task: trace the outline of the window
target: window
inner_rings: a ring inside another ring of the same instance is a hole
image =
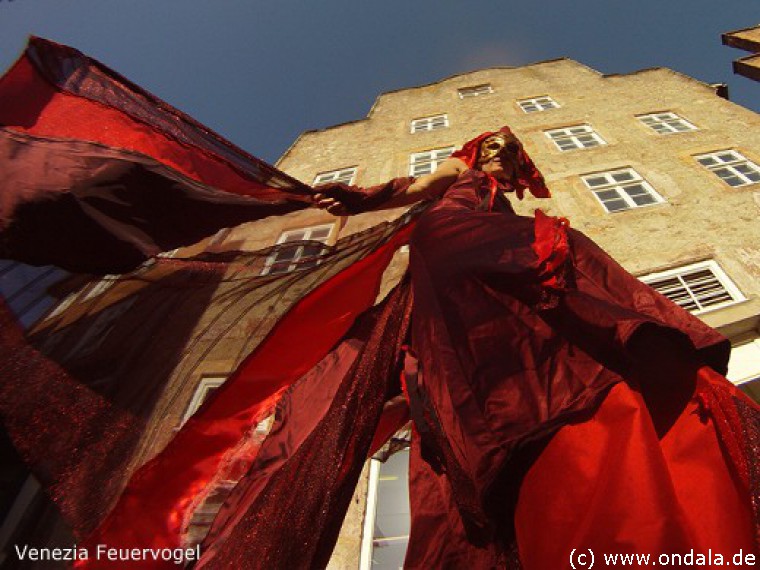
[[[176,249],[169,250],[164,252],[162,252],[156,255],[156,257],[161,258],[168,258],[166,259],[174,258],[177,254],[178,253],[180,248],[176,248]]]
[[[319,263],[319,257],[327,250],[325,245],[331,234],[334,224],[328,224],[312,227],[285,231],[279,237],[276,244],[282,246],[275,249],[269,257],[261,274],[277,274],[313,267]]]
[[[217,377],[206,377],[202,378],[181,420],[181,424],[183,424],[195,413],[214,391],[218,388],[226,381],[226,377],[219,376]]]
[[[352,185],[357,171],[356,167],[351,167],[343,169],[320,173],[314,178],[313,186],[336,182]]]
[[[733,382],[738,384],[760,380],[760,338],[755,338],[750,341],[732,347],[728,368],[727,378]],[[756,391],[759,386],[754,386]]]
[[[110,288],[116,281],[119,277],[119,275],[113,274],[106,275],[99,281],[93,285],[82,300],[85,301],[96,297],[100,295]],[[178,250],[172,250],[175,252]]]
[[[640,277],[641,280],[683,308],[695,314],[703,313],[745,300],[746,299],[715,261],[710,260]]]
[[[533,98],[520,100],[518,104],[525,113],[539,112],[561,107],[560,105],[554,101],[551,97],[547,96]]]
[[[373,459],[370,464],[370,474],[360,567],[361,570],[382,569],[394,569],[402,567],[407,548],[410,530],[410,514],[408,484],[409,450],[405,449],[390,456],[384,463]]]
[[[76,293],[71,293],[58,303],[53,309],[47,316],[47,318],[52,318],[62,313],[72,305],[74,301],[78,298],[78,293],[74,292]]]
[[[671,112],[658,113],[639,116],[637,117],[641,122],[649,127],[659,134],[669,134],[697,130],[697,128],[686,120]]]
[[[434,172],[440,163],[450,156],[454,150],[454,147],[448,147],[417,153],[413,153],[410,158],[410,176],[416,177]]]
[[[738,187],[760,182],[760,167],[747,159],[737,151],[726,150],[697,156],[695,157],[697,161],[709,170],[713,172],[722,180],[732,187]]]
[[[430,131],[446,128],[449,126],[447,114],[443,114],[425,118],[415,119],[411,121],[411,133]]]
[[[618,170],[587,175],[581,177],[587,187],[591,190],[607,211],[611,213],[664,202],[663,198],[633,169],[627,168]]]
[[[461,99],[476,97],[493,93],[493,87],[489,84],[483,84],[475,86],[460,88],[458,90],[458,94]]]
[[[546,136],[552,140],[560,151],[566,151],[575,149],[590,148],[606,144],[606,142],[589,126],[583,124],[578,126],[570,127],[545,131]]]

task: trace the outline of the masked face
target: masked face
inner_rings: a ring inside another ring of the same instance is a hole
[[[495,134],[488,137],[481,143],[479,151],[478,164],[482,164],[490,162],[496,157],[500,155],[504,158],[511,158],[515,157],[520,148],[519,143],[514,140],[510,140],[503,134]]]

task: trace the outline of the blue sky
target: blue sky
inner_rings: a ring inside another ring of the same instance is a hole
[[[488,66],[514,66],[567,56],[605,73],[625,73],[649,67],[666,66],[708,83],[728,83],[732,101],[760,112],[760,84],[732,74],[730,62],[746,53],[720,45],[720,33],[760,23],[760,0],[545,0],[536,2],[399,0],[376,2],[337,0],[272,0],[0,0],[0,68],[7,69],[21,52],[30,33],[79,48],[199,120],[248,151],[273,163],[301,132],[364,117],[380,92],[432,82],[454,74]]]

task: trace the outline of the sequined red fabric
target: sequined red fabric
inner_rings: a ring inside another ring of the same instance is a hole
[[[79,536],[92,530],[108,511],[121,489],[123,476],[144,426],[142,420],[127,412],[114,407],[108,400],[69,375],[62,367],[31,346],[4,301],[0,299],[0,412],[4,427],[23,459],[27,462]]]
[[[278,406],[278,419],[249,475],[238,486],[215,523],[199,568],[285,568],[300,569],[321,568],[326,566],[369,450],[385,401],[400,388],[392,380],[398,377],[400,352],[409,324],[410,310],[408,282],[402,282],[383,303],[363,315],[335,349],[328,355],[312,374],[306,376],[286,394]]]

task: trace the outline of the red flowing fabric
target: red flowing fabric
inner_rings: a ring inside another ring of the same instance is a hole
[[[603,556],[648,555],[657,566],[666,562],[660,556],[710,556],[714,562],[719,554],[730,566],[735,555],[757,554],[756,521],[749,490],[725,444],[727,436],[749,443],[745,428],[727,435],[718,418],[707,411],[705,402],[717,403],[716,395],[741,403],[749,411],[743,415],[757,435],[760,408],[711,368],[703,367],[698,371],[697,390],[667,434],[661,438],[640,393],[625,383],[616,384],[593,414],[570,421],[549,439],[531,442],[516,455],[503,484],[510,488],[493,510],[515,516],[500,520],[499,536],[480,543],[474,541],[458,512],[450,480],[421,457],[419,440],[413,442],[410,469],[410,496],[412,503],[412,532],[404,568],[501,568],[529,570],[570,567],[584,554],[587,568],[593,552],[596,567],[613,567]],[[742,449],[741,458],[753,457],[750,446]],[[698,567],[723,567],[726,563],[701,563]],[[646,567],[637,561],[627,566]]]
[[[649,554],[658,565],[664,562],[660,555],[711,555],[714,562],[719,554],[730,565],[735,554],[756,554],[755,519],[746,482],[742,481],[724,446],[725,440],[715,417],[704,409],[699,393],[716,391],[741,400],[753,409],[757,423],[758,407],[713,370],[703,367],[698,374],[697,392],[668,433],[660,440],[641,396],[625,384],[618,384],[590,420],[565,426],[553,437],[524,478],[516,511],[516,526],[520,557],[525,570],[568,567],[572,549],[579,553],[594,552],[597,566],[604,567],[604,554]],[[726,565],[704,563],[698,566],[717,567]]]
[[[276,326],[270,334],[202,408],[183,427],[162,453],[138,470],[131,480],[118,503],[85,545],[107,544],[127,548],[178,548],[187,509],[207,485],[228,453],[237,446],[247,431],[266,415],[288,386],[314,366],[349,328],[358,315],[372,305],[378,292],[380,279],[395,250],[407,241],[411,225],[394,234],[386,244],[326,282],[298,303]],[[169,567],[171,562],[147,561],[134,567],[152,568]],[[91,559],[77,563],[81,567],[97,567],[108,562]],[[295,339],[311,339],[308,344],[299,343],[298,350],[294,350]]]
[[[120,471],[123,467],[123,460],[133,452],[143,428],[142,422],[132,414],[114,407],[108,400],[74,378],[62,367],[31,346],[27,341],[21,327],[4,301],[0,298],[0,415],[3,419],[3,426],[22,457],[39,468],[35,474],[70,524],[83,532],[91,530],[97,520],[99,505],[120,491]],[[98,484],[93,488],[92,481],[97,478]]]
[[[284,214],[305,206],[304,202],[288,198],[272,201],[227,192],[195,181],[150,157],[85,141],[41,138],[0,126],[0,256],[36,265],[54,264],[71,271],[94,273],[122,273],[133,269],[148,258],[163,251],[197,242],[222,228],[273,215]]]
[[[421,451],[412,453],[413,481],[422,485],[411,493],[413,522],[407,564],[411,567],[516,567],[522,554],[514,541],[515,486],[541,450],[530,442],[544,442],[560,428],[590,415],[617,384],[624,382],[639,388],[652,412],[654,437],[667,433],[694,387],[694,373],[699,362],[725,371],[729,347],[725,338],[630,275],[584,235],[559,220],[537,213],[535,219],[517,216],[505,200],[496,201],[499,208],[488,212],[489,179],[484,172],[470,170],[462,174],[444,196],[420,217],[410,242],[410,262],[414,293],[412,345],[419,358],[418,388],[410,391],[412,414],[422,438]]]
[[[32,37],[24,54],[0,81],[0,124],[34,135],[90,141],[147,155],[194,179],[233,193],[250,195],[265,199],[279,199],[283,189],[306,198],[311,194],[308,187],[241,150],[181,112],[130,82],[105,66],[73,49],[41,38]]]
[[[386,400],[398,391],[399,356],[408,329],[411,309],[409,281],[405,278],[380,304],[362,314],[340,344],[314,369],[289,390],[278,405],[277,420],[248,475],[238,484],[216,519],[206,542],[199,568],[278,568],[299,569],[324,568],[327,564],[370,448]]]
[[[122,273],[159,252],[192,244],[220,229],[241,223],[241,213],[248,212],[247,221],[311,206],[311,188],[229,143],[220,136],[98,62],[69,47],[33,36],[22,56],[0,80],[0,124],[3,128],[3,146],[24,144],[26,152],[18,156],[4,151],[0,156],[0,249],[0,255],[34,264],[53,263],[74,271],[88,271],[100,273]],[[45,243],[54,245],[61,228],[51,229],[52,223],[70,227],[76,237],[83,226],[89,233],[78,241],[64,240],[59,248],[70,253],[45,259]],[[114,161],[107,169],[92,170],[75,164],[103,152],[110,152]],[[237,199],[240,212],[211,210],[209,218],[193,210],[194,203],[232,205]],[[173,236],[166,235],[173,221],[162,216],[167,212],[186,220],[190,227],[179,227]],[[38,153],[27,152],[32,145],[37,152],[44,143],[51,158],[40,163]]]

